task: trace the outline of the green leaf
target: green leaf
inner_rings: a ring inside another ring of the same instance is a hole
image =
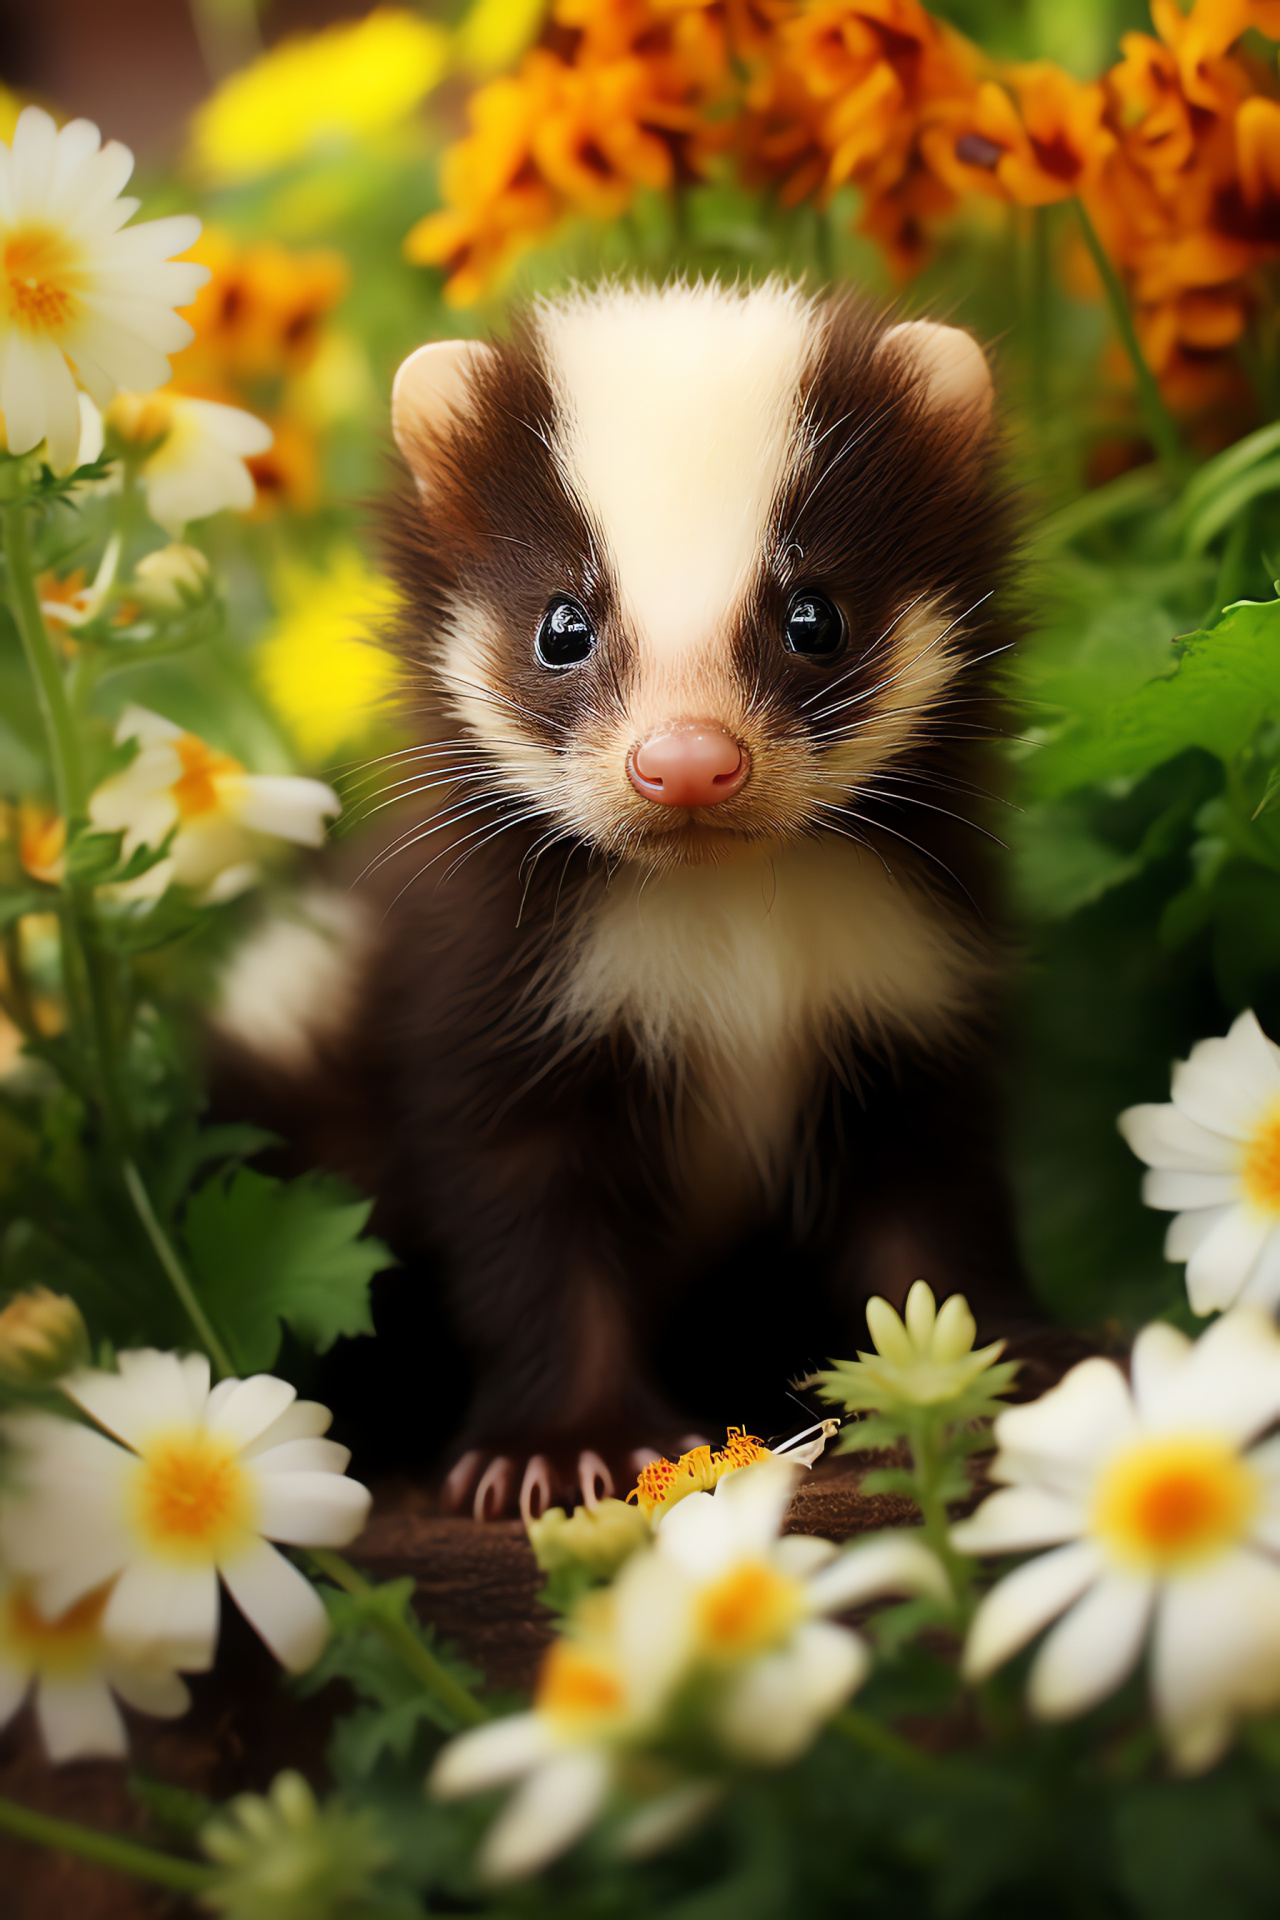
[[[406,1759],[424,1723],[446,1734],[456,1731],[456,1722],[376,1629],[375,1616],[408,1628],[460,1685],[472,1690],[482,1678],[478,1671],[436,1643],[433,1630],[419,1623],[411,1604],[415,1583],[409,1576],[372,1587],[366,1594],[353,1595],[324,1584],[318,1588],[330,1617],[332,1634],[317,1664],[296,1684],[299,1692],[309,1696],[331,1680],[340,1679],[352,1686],[365,1704],[338,1723],[330,1756],[339,1781],[366,1779],[385,1753]]]
[[[367,1289],[373,1274],[394,1262],[387,1248],[377,1239],[360,1237],[373,1205],[335,1177],[314,1174],[286,1183],[242,1167],[209,1180],[189,1201],[182,1229],[204,1305],[228,1339],[238,1367],[248,1372],[269,1369],[279,1350],[283,1321],[306,1346],[325,1352],[339,1336],[373,1332]]]
[[[1130,781],[1190,747],[1201,747],[1227,761],[1243,751],[1263,721],[1280,719],[1280,601],[1237,603],[1213,629],[1195,634],[1185,644],[1174,673],[1152,681],[1084,721],[1073,722],[1045,746],[1032,767],[1033,782],[1040,795],[1055,796],[1086,785],[1117,780]]]

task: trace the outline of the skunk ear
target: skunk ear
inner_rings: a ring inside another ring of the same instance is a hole
[[[918,321],[899,324],[885,332],[878,351],[902,354],[924,387],[929,411],[969,415],[976,431],[984,430],[990,416],[994,396],[989,368],[979,343],[964,330],[934,322]]]
[[[393,386],[391,402],[392,429],[398,446],[423,493],[430,491],[434,448],[452,420],[467,410],[473,376],[493,351],[487,344],[470,339],[427,343],[415,351],[400,365]]]

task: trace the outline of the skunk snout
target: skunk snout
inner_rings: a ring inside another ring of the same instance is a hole
[[[628,759],[628,773],[633,786],[644,798],[663,805],[690,808],[710,806],[733,797],[742,789],[751,767],[746,748],[719,724],[709,721],[681,722],[658,730],[634,748]]]

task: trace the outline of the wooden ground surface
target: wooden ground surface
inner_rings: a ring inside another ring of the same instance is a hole
[[[156,1840],[147,1815],[126,1786],[130,1766],[154,1778],[220,1799],[238,1790],[264,1790],[280,1767],[295,1766],[324,1789],[323,1753],[332,1717],[349,1703],[337,1686],[304,1703],[283,1693],[277,1667],[226,1602],[218,1672],[193,1679],[194,1711],[180,1722],[166,1723],[128,1714],[133,1750],[130,1763],[84,1761],[53,1769],[44,1761],[29,1707],[0,1737],[0,1793],[49,1814]],[[536,1600],[537,1570],[519,1521],[483,1525],[439,1515],[432,1490],[403,1479],[376,1487],[371,1523],[348,1557],[377,1579],[414,1575],[419,1611],[499,1686],[528,1687],[549,1634]],[[195,1911],[165,1893],[0,1835],[0,1914],[7,1920],[172,1920]],[[912,1519],[911,1504],[889,1496],[864,1498],[858,1486],[870,1463],[848,1459],[821,1463],[796,1494],[787,1526],[838,1540]]]

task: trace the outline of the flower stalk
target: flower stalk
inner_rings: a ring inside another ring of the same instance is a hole
[[[1113,320],[1134,372],[1144,424],[1160,458],[1172,469],[1185,463],[1185,451],[1177,426],[1168,411],[1142,349],[1123,284],[1104,247],[1082,201],[1077,197],[1074,202],[1085,242],[1106,293]]]
[[[117,1835],[40,1813],[0,1796],[0,1829],[18,1838],[67,1853],[91,1863],[183,1893],[200,1893],[211,1887],[219,1877],[216,1869],[169,1854]]]
[[[478,1726],[489,1719],[486,1710],[445,1668],[404,1622],[370,1609],[367,1616],[368,1623],[398,1655],[406,1667],[440,1703],[465,1726]],[[349,1594],[360,1599],[372,1596],[374,1590],[358,1571],[340,1555],[330,1549],[310,1548],[307,1555],[316,1569]]]

